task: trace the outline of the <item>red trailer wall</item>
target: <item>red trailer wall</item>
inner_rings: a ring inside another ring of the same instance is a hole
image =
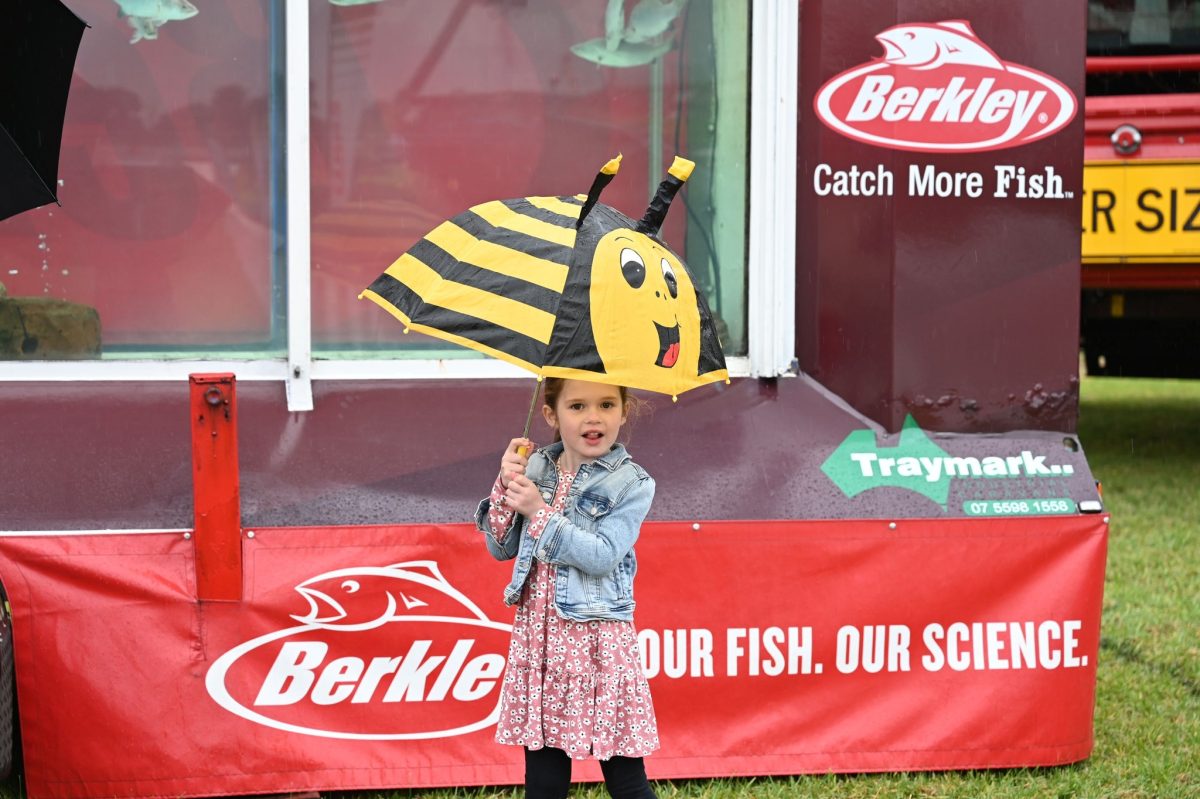
[[[980,91],[981,79],[992,78],[991,90],[1037,87],[1023,80],[1032,69],[1062,83],[1082,106],[1086,8],[1076,3],[963,3],[944,0],[845,3],[811,0],[802,4],[797,343],[802,368],[867,415],[895,432],[909,413],[924,427],[947,431],[986,432],[1020,429],[1073,430],[1077,411],[1079,271],[1083,114],[1077,109],[1065,127],[1034,141],[936,152],[863,142],[824,124],[815,105],[821,87],[854,66],[883,61],[888,52],[878,36],[896,25],[919,23],[925,37],[950,48],[933,57],[894,43],[896,87],[909,83],[945,89],[956,79],[965,79],[956,91]],[[970,126],[971,97],[936,121],[937,105],[932,104],[920,124],[893,120],[881,128],[927,141],[952,138]],[[892,193],[881,195],[818,193],[830,183],[825,172],[852,171],[893,174]],[[979,194],[928,195],[909,183],[912,169],[980,176]],[[1015,181],[1002,191],[1000,166],[1047,178],[1049,190],[1019,196]],[[970,64],[967,53],[990,53],[1001,67]],[[929,28],[942,20],[969,24],[974,38],[952,28]],[[982,138],[1003,134],[1006,120],[981,126]],[[1052,112],[1049,93],[1029,125],[1039,125],[1039,114]]]

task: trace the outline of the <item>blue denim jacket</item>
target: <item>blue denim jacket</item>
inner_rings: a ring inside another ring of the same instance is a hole
[[[554,513],[536,541],[527,534],[527,519],[518,513],[503,543],[497,543],[488,529],[489,500],[482,500],[476,512],[476,526],[483,533],[489,552],[498,560],[515,559],[512,581],[505,589],[504,600],[507,605],[517,604],[535,558],[556,566],[555,605],[561,617],[582,621],[601,619],[632,621],[634,607],[633,584],[636,568],[634,545],[654,497],[655,482],[631,457],[620,443],[602,457],[580,467],[571,486],[562,513]],[[556,491],[557,477],[554,463],[564,447],[560,441],[533,453],[525,473],[539,488],[548,505]]]

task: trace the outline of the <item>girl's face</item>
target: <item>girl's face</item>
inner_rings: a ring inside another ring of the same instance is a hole
[[[621,426],[626,420],[627,411],[622,401],[618,387],[586,381],[566,380],[558,397],[554,408],[544,404],[543,414],[548,424],[557,429],[564,444],[565,452],[572,456],[569,461],[573,465],[594,460],[606,454],[615,443]]]

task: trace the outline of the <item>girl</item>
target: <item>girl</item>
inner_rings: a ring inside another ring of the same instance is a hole
[[[641,669],[633,614],[634,545],[654,495],[654,481],[615,439],[628,414],[630,400],[624,387],[550,377],[545,381],[543,416],[556,433],[556,442],[525,457],[534,447],[528,439],[513,439],[502,457],[500,472],[489,499],[481,502],[475,518],[492,555],[500,560],[515,559],[513,579],[505,591],[505,603],[517,605],[503,689],[496,741],[525,747],[527,799],[560,799],[568,794],[572,759],[598,758],[609,793],[616,799],[654,799],[642,759],[658,748],[657,727],[648,684]]]

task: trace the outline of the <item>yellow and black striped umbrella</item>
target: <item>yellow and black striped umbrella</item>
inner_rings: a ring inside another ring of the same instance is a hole
[[[693,163],[677,157],[640,222],[598,202],[600,193],[618,171],[620,156],[606,163],[586,195],[498,200],[480,204],[437,226],[399,258],[362,293],[412,329],[448,340],[524,367],[538,375],[590,380],[676,395],[688,389],[719,380],[728,381],[724,357],[711,313],[681,259],[657,237],[672,197],[690,174]]]

